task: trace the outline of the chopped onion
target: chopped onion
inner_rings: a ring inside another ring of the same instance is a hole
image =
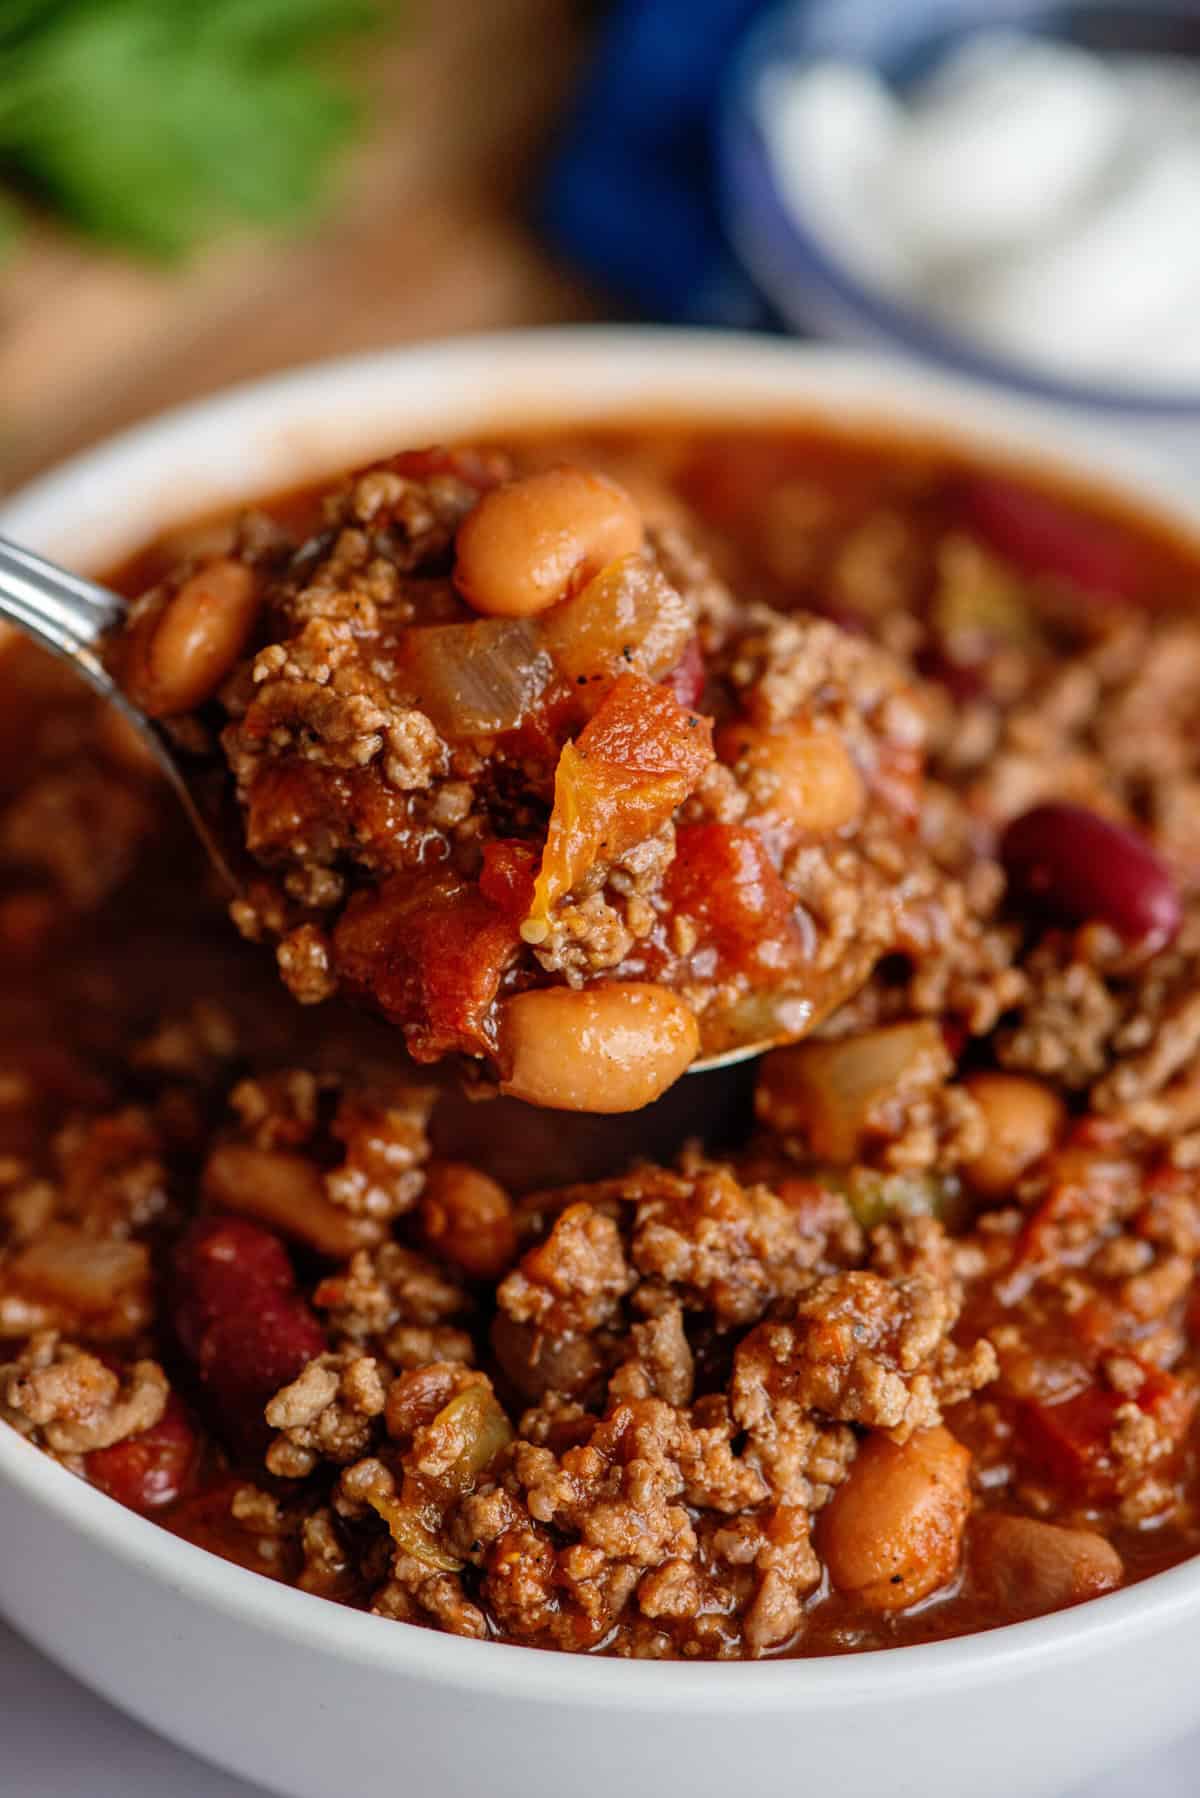
[[[464,1562],[445,1551],[422,1519],[418,1508],[383,1494],[367,1493],[367,1501],[385,1523],[398,1547],[431,1568],[445,1572],[454,1573],[462,1570]]]
[[[810,1041],[777,1051],[765,1060],[755,1101],[759,1116],[772,1130],[801,1136],[812,1153],[821,1160],[844,1166],[858,1159],[864,1138],[870,1132],[876,1108],[901,1086],[929,1086],[944,1075],[948,1056],[937,1024],[928,1019],[894,1025],[834,1041]]]
[[[8,1281],[21,1292],[92,1316],[110,1311],[148,1279],[150,1269],[149,1252],[143,1243],[94,1236],[64,1224],[53,1224],[9,1262]]]
[[[468,1387],[453,1398],[436,1416],[433,1423],[433,1433],[445,1431],[461,1442],[461,1449],[454,1461],[434,1477],[455,1491],[467,1491],[513,1438],[513,1430],[506,1415],[492,1392],[482,1383]]]
[[[496,735],[518,727],[535,707],[550,679],[553,664],[538,640],[537,627],[531,619],[488,618],[469,623],[416,627],[408,634],[404,651],[404,670],[412,688],[414,703],[431,718],[441,733],[449,739]]]
[[[623,672],[632,672],[657,681],[677,664],[696,627],[693,608],[646,557],[634,553],[610,563],[574,597],[544,613],[540,621],[541,638],[561,672],[576,686],[614,679]]]

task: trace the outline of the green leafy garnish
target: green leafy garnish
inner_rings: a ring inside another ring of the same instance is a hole
[[[360,109],[330,62],[337,44],[380,26],[391,8],[374,0],[0,0],[0,167],[19,189],[61,211],[85,232],[112,244],[164,259],[174,258],[231,224],[288,225],[303,217],[320,198],[330,161],[355,127]]]

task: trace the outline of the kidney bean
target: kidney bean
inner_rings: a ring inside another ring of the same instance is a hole
[[[679,704],[686,709],[693,709],[699,706],[706,683],[706,670],[698,640],[694,635],[688,642],[678,663],[665,676],[662,683],[670,689]]]
[[[183,1496],[191,1485],[197,1466],[200,1446],[197,1433],[180,1398],[172,1392],[160,1421],[150,1428],[109,1447],[92,1451],[85,1458],[84,1466],[87,1479],[122,1504],[144,1513],[161,1507]]]
[[[176,1246],[173,1268],[173,1320],[178,1340],[194,1367],[202,1391],[210,1404],[215,1428],[235,1446],[249,1451],[262,1446],[269,1433],[263,1417],[263,1408],[276,1391],[296,1377],[309,1360],[327,1349],[325,1334],[297,1287],[289,1258],[281,1241],[271,1232],[240,1218],[208,1216],[195,1220]]]
[[[1180,897],[1166,868],[1137,830],[1108,820],[1078,805],[1054,802],[1036,806],[1010,823],[1001,840],[1000,855],[1013,890],[1021,897],[1039,902],[1070,921],[1104,920],[1125,939],[1150,941],[1157,948],[1174,937],[1181,923]]]
[[[231,671],[252,634],[262,601],[262,583],[252,567],[229,556],[211,562],[185,580],[155,621],[141,659],[131,666],[128,677],[135,699],[155,718],[189,711],[208,700]]]
[[[727,724],[717,735],[716,746],[721,759],[734,767],[752,794],[750,816],[759,815],[819,839],[829,836],[856,820],[866,803],[865,785],[839,731],[823,730],[798,717],[769,727],[746,724]]]
[[[919,671],[926,679],[944,687],[956,704],[965,704],[984,695],[987,687],[986,675],[982,666],[974,662],[962,662],[951,658],[941,646],[931,645],[917,653],[916,662]]]
[[[517,1230],[512,1202],[503,1188],[484,1171],[456,1161],[435,1161],[428,1166],[420,1206],[421,1230],[428,1247],[472,1278],[497,1280],[517,1256]]]
[[[960,497],[966,523],[981,540],[1029,574],[1057,576],[1092,594],[1134,599],[1143,592],[1142,566],[1135,545],[1117,529],[1059,499],[994,475],[979,475],[964,482]]]

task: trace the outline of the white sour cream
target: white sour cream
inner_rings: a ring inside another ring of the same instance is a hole
[[[1096,55],[1049,40],[998,32],[971,38],[918,87],[899,97],[865,66],[836,62],[773,70],[761,82],[759,115],[783,203],[855,278],[926,309],[962,336],[1048,372],[1130,386],[1195,389],[1200,368],[1200,64],[1177,59]]]

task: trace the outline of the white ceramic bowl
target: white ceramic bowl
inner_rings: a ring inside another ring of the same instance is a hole
[[[267,1581],[187,1545],[84,1485],[0,1425],[0,1609],[40,1647],[117,1704],[200,1754],[295,1798],[561,1798],[727,1798],[730,1791],[950,1798],[1064,1793],[1113,1760],[1139,1754],[1200,1719],[1192,1650],[1200,1643],[1200,1560],[1069,1612],[949,1643],[816,1661],[699,1666],[582,1658],[469,1642],[349,1611]],[[202,509],[324,474],[397,446],[521,423],[692,416],[750,421],[811,415],[957,439],[1093,475],[1199,529],[1200,506],[1181,481],[1090,435],[1085,442],[1029,407],[864,357],[717,335],[577,330],[451,342],[331,364],[243,388],[143,427],[68,465],[7,502],[0,529],[91,570]]]

